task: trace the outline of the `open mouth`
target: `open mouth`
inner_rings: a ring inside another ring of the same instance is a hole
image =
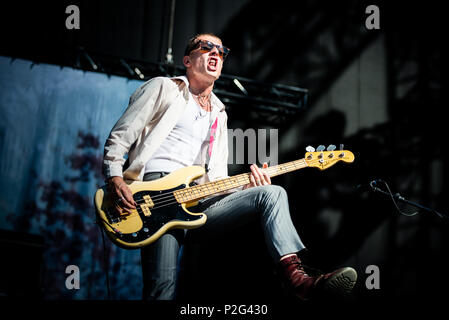
[[[217,69],[218,63],[218,59],[214,57],[211,57],[208,62],[208,66],[212,71],[216,71]]]

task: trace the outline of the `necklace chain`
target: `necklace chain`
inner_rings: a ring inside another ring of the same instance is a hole
[[[210,102],[211,93],[210,93],[207,95],[196,95],[192,93],[192,95],[196,101],[197,101],[200,106],[200,107],[206,111],[211,111],[211,100]]]

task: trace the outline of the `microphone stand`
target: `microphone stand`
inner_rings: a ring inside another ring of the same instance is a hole
[[[427,207],[424,206],[415,202],[407,200],[398,193],[394,194],[394,196],[391,192],[387,192],[375,186],[377,183],[377,181],[383,182],[386,184],[384,181],[379,179],[380,180],[375,180],[370,182],[369,184],[373,191],[381,193],[387,195],[405,203],[420,209],[437,214],[440,218],[444,218],[448,219],[449,217],[445,214],[443,214],[431,208]]]

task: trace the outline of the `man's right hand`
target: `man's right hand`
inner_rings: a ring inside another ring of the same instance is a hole
[[[126,183],[124,182],[123,178],[118,176],[113,177],[109,178],[108,183],[110,190],[114,193],[116,197],[117,205],[127,213],[131,213],[133,209],[136,209],[137,204],[134,200],[130,189]]]

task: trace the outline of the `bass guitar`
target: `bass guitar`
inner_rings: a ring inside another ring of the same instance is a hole
[[[200,227],[205,224],[207,218],[204,213],[191,213],[188,208],[198,204],[199,200],[231,189],[250,184],[250,173],[245,173],[203,184],[191,186],[192,181],[205,174],[205,168],[198,166],[190,166],[175,171],[157,180],[151,181],[126,181],[138,206],[130,213],[122,210],[118,204],[116,196],[109,189],[106,185],[99,188],[95,194],[94,203],[99,224],[106,232],[111,241],[120,247],[128,249],[139,248],[152,243],[162,236],[167,231],[174,228],[190,229]],[[306,148],[307,152],[303,159],[293,161],[263,169],[272,177],[307,167],[314,167],[322,170],[326,169],[340,161],[350,163],[354,161],[354,154],[347,150],[336,150],[335,145],[331,145],[325,150],[325,146],[319,146],[316,150],[312,147]]]

